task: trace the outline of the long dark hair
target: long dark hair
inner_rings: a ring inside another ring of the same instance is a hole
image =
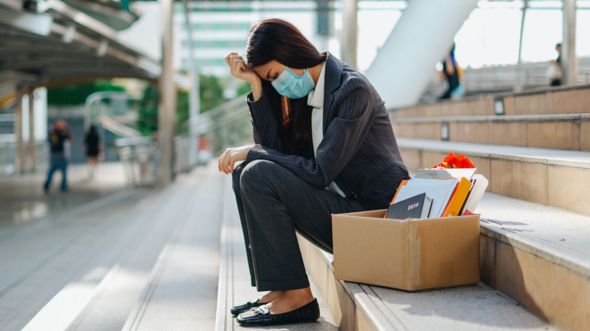
[[[313,67],[326,60],[327,55],[319,52],[315,47],[300,31],[297,27],[284,20],[274,18],[260,21],[253,26],[250,31],[246,49],[246,63],[251,67],[263,65],[274,60],[288,67],[300,69]],[[263,92],[272,94],[271,103],[274,109],[280,109],[281,116],[277,116],[283,124],[280,132],[288,152],[296,154],[303,154],[306,147],[310,145],[311,139],[311,107],[307,105],[307,97],[296,99],[289,99],[278,94],[267,81],[263,80],[263,85],[267,85]]]

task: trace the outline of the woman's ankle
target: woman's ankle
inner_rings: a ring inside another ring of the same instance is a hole
[[[308,286],[307,288],[291,290],[284,291],[282,297],[288,299],[300,301],[309,301],[313,300],[314,297],[312,292],[310,288]]]
[[[282,296],[285,292],[286,291],[271,291],[263,295],[259,300],[259,302],[264,303],[268,303],[273,301],[277,299]]]

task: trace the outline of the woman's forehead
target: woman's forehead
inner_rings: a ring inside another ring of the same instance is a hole
[[[282,65],[278,62],[274,60],[263,65],[257,66],[253,68],[256,73],[261,77],[266,79],[268,75],[282,72],[284,66]]]

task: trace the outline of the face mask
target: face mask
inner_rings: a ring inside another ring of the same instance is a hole
[[[289,98],[293,99],[297,99],[307,96],[314,87],[314,82],[312,78],[307,69],[305,69],[302,76],[298,76],[289,69],[290,68],[285,67],[285,69],[277,78],[272,81],[272,86],[276,89],[278,93]]]

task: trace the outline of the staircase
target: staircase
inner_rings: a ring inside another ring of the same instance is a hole
[[[392,113],[393,125],[403,157],[411,170],[434,165],[449,151],[468,155],[490,181],[488,192],[478,210],[482,215],[481,247],[480,251],[481,277],[485,284],[509,296],[531,312],[554,325],[567,330],[590,330],[590,245],[587,239],[590,235],[590,92],[590,85],[506,95],[491,96],[399,109]]]
[[[317,248],[303,237],[299,237],[300,248],[316,295],[324,300],[323,318],[316,327],[332,325],[341,330],[491,330],[514,329],[539,330],[590,330],[590,230],[590,107],[590,85],[522,93],[468,98],[461,101],[448,102],[397,109],[392,112],[392,122],[404,160],[411,171],[436,164],[450,151],[467,154],[490,181],[488,191],[477,209],[482,215],[480,245],[480,267],[482,283],[478,285],[413,293],[336,280],[333,271],[333,256]],[[234,239],[221,242],[230,258],[222,258],[220,275],[227,275],[220,281],[216,330],[232,330],[238,327],[227,312],[230,306],[255,297],[251,289],[237,289],[249,283],[243,248],[239,224],[229,227],[225,221],[222,232],[227,239],[231,232]],[[231,278],[241,267],[242,278]]]

